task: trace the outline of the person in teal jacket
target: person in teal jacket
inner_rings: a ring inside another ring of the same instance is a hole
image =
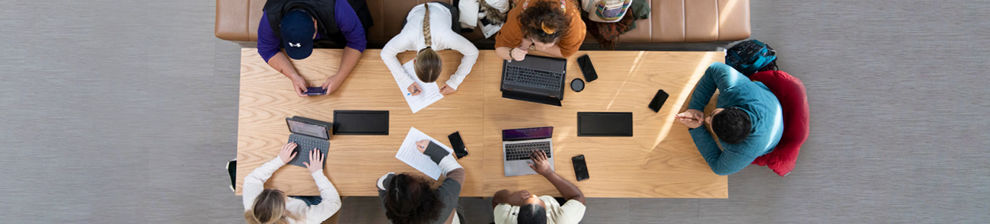
[[[699,81],[692,94],[688,109],[676,116],[677,120],[687,126],[697,148],[714,173],[721,175],[727,175],[740,171],[759,157],[771,151],[779,141],[783,132],[782,109],[776,96],[761,82],[752,81],[728,65],[717,61],[709,66],[704,75]],[[715,109],[707,116],[702,112],[717,88],[720,92]],[[707,129],[701,127],[707,124],[718,139],[718,144]]]

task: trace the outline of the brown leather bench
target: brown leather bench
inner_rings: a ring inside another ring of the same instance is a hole
[[[651,18],[637,21],[637,28],[619,37],[619,43],[701,42],[742,40],[750,37],[750,19],[749,0],[648,0],[651,8]],[[220,39],[236,41],[256,41],[257,26],[262,14],[262,8],[266,0],[216,0],[215,35]],[[375,24],[368,30],[369,47],[381,46],[400,31],[402,23],[409,9],[418,4],[429,1],[424,0],[367,0]],[[484,39],[479,28],[472,33],[463,34],[470,40],[475,41]],[[436,0],[449,3],[453,0]],[[590,38],[586,41],[595,41]]]

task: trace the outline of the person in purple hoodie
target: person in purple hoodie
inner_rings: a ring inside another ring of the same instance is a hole
[[[327,95],[333,93],[348,76],[357,63],[367,44],[366,29],[373,24],[366,3],[362,0],[268,0],[263,9],[264,12],[259,22],[258,31],[257,50],[260,55],[270,66],[284,75],[291,80],[293,90],[300,96],[306,96],[305,92],[309,86],[306,81],[294,68],[290,59],[305,59],[312,53],[314,47],[321,48],[344,48],[338,71],[327,78],[321,85]]]

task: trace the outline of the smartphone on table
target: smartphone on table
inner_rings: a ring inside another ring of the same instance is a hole
[[[459,159],[463,157],[468,155],[468,153],[459,133],[460,132],[454,132],[448,136],[448,138],[455,153],[456,158]]]
[[[591,82],[597,79],[598,77],[597,73],[590,59],[590,56],[586,54],[578,58],[577,61],[586,81]]]
[[[572,157],[572,164],[573,164],[576,177],[577,181],[580,181],[585,180],[590,178],[589,175],[588,170],[586,165],[585,156],[582,154],[583,155],[579,155]]]

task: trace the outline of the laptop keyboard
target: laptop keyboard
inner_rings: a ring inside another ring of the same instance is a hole
[[[539,89],[544,89],[553,91],[557,91],[562,88],[560,80],[563,80],[563,74],[530,69],[522,67],[506,66],[505,76],[504,79],[505,83],[511,86],[518,86]]]
[[[505,156],[507,161],[512,160],[526,160],[530,159],[530,155],[537,150],[543,150],[546,154],[548,158],[552,158],[550,143],[551,142],[545,141],[541,142],[515,143],[505,144]]]
[[[289,140],[289,142],[295,142],[300,150],[304,150],[302,149],[309,150],[315,148],[323,149],[327,149],[329,146],[329,142],[326,140],[315,138],[307,137],[303,137],[292,135]]]

